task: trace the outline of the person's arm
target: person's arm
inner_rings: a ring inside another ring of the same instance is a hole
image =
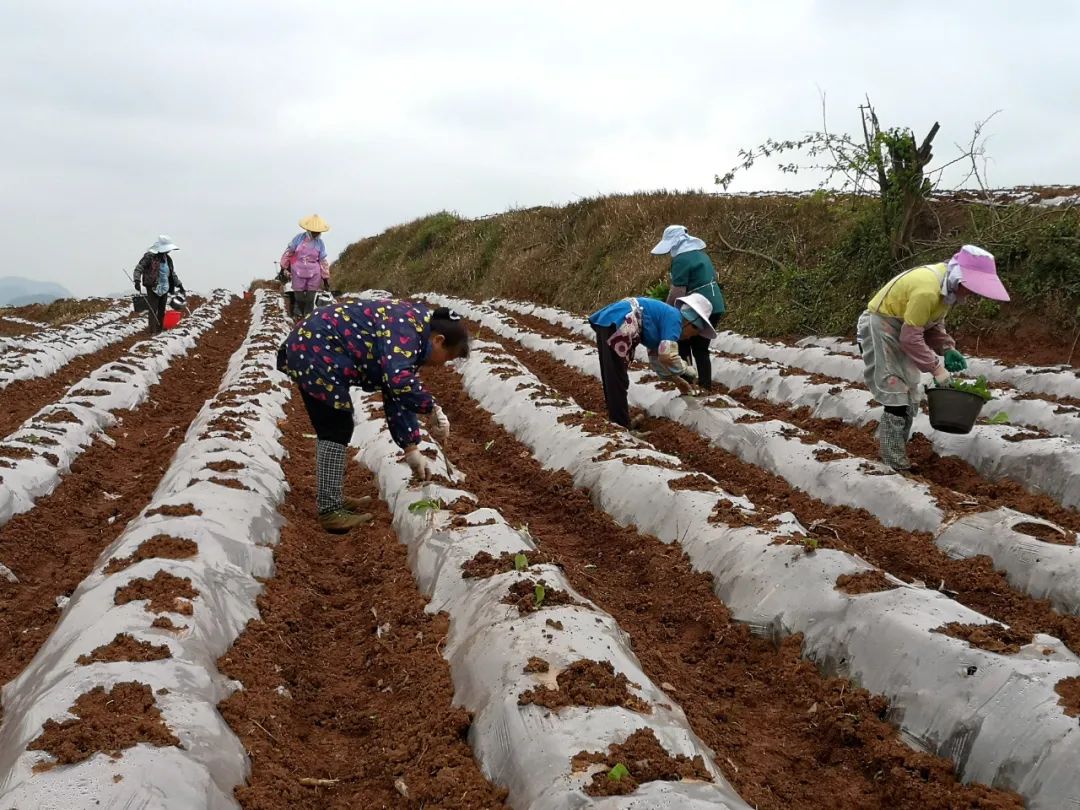
[[[688,263],[684,260],[680,262],[679,257],[674,257],[669,271],[670,277],[670,289],[666,301],[667,304],[674,307],[676,299],[686,295],[689,283],[690,267]]]
[[[381,354],[379,364],[382,375],[380,383],[384,394],[384,408],[392,438],[401,448],[419,441],[419,423],[415,414],[428,414],[435,408],[435,400],[425,388],[416,372],[416,367],[421,345],[421,337],[418,329],[407,321],[398,324],[391,316],[389,323],[390,338],[379,338]]]
[[[279,266],[281,270],[288,271],[290,270],[292,258],[295,254],[297,244],[297,240],[294,238],[287,246],[279,261]]]
[[[327,289],[329,289],[330,272],[324,243],[319,239],[319,263],[320,265],[322,278],[325,283]]]
[[[949,350],[955,348],[957,342],[947,332],[943,321],[939,321],[928,326],[924,331],[924,339],[928,346],[938,355],[943,355]]]
[[[940,359],[926,342],[926,332],[931,320],[931,315],[939,303],[939,295],[928,292],[914,293],[910,298],[905,309],[904,321],[900,334],[900,344],[902,349],[912,360],[920,371],[933,373],[936,379],[944,368]]]
[[[170,257],[168,257],[169,273],[169,289],[170,293],[178,289],[182,293],[186,292],[183,286],[175,272],[174,263]]]
[[[149,253],[143,255],[143,256],[138,263],[133,274],[134,287],[137,291],[141,291],[142,278],[149,262]]]
[[[657,316],[660,340],[657,349],[649,351],[650,366],[662,377],[686,376],[689,372],[689,367],[678,354],[678,342],[681,336],[683,320],[681,315],[675,307],[669,307],[662,314]]]

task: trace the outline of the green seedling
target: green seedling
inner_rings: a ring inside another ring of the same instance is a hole
[[[493,439],[484,444],[484,451],[487,452],[491,450],[495,443],[495,439]]]
[[[977,395],[987,402],[995,397],[989,387],[985,376],[979,376],[975,382],[968,382],[960,380],[953,380],[951,387],[956,390]]]
[[[534,605],[536,609],[540,609],[546,596],[546,590],[544,586],[540,584],[536,584],[534,591]]]
[[[629,770],[623,763],[618,763],[608,771],[607,778],[613,782],[617,782],[625,777],[629,776]]]
[[[1000,412],[987,421],[992,425],[1007,425],[1011,423],[1008,415],[1006,412]]]
[[[422,499],[409,504],[408,511],[413,514],[424,514],[430,511],[437,511],[443,508],[443,503],[441,499],[436,498],[432,499]]]
[[[811,537],[805,537],[802,542],[804,547],[806,551],[811,552],[816,551],[819,547],[819,539]]]
[[[525,570],[528,566],[528,557],[523,553],[517,553],[514,559],[514,569],[519,572]]]

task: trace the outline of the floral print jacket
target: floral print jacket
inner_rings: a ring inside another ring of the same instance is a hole
[[[418,443],[420,436],[417,414],[430,413],[436,403],[417,375],[417,369],[430,353],[430,310],[422,304],[406,301],[385,299],[355,301],[317,310],[306,320],[296,326],[283,345],[284,371],[292,377],[306,394],[337,409],[352,410],[349,388],[358,387],[366,391],[381,391],[386,418],[393,440],[400,447]]]

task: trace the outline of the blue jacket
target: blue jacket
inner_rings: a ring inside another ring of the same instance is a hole
[[[662,341],[679,341],[684,324],[682,316],[676,308],[658,300],[647,297],[637,297],[642,310],[642,332],[641,343],[651,352],[655,353]],[[631,308],[629,302],[624,299],[607,306],[589,316],[589,322],[597,326],[616,326],[622,323]]]

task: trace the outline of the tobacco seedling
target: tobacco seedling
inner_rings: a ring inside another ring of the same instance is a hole
[[[617,782],[630,774],[629,770],[623,763],[618,763],[608,771],[607,778],[613,782]]]
[[[975,382],[969,382],[958,380],[953,380],[951,387],[956,390],[977,395],[987,401],[994,399],[993,394],[989,387],[985,376],[979,376]]]
[[[987,421],[992,425],[1006,425],[1010,424],[1009,415],[1005,412],[1000,412]]]
[[[536,584],[534,591],[534,605],[535,609],[540,609],[546,596],[546,590],[544,586],[540,584]]]
[[[437,511],[443,508],[443,504],[442,500],[438,498],[432,499],[422,499],[411,503],[408,507],[408,511],[413,514],[423,514],[432,511]]]
[[[523,553],[518,553],[514,559],[514,569],[519,572],[525,570],[528,566],[528,557]]]

